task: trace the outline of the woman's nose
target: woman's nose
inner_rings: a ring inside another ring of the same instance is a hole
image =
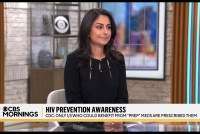
[[[104,34],[108,34],[108,29],[106,28],[104,28]]]

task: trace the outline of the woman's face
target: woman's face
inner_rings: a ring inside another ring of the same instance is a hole
[[[91,27],[91,30],[89,36],[90,40],[90,44],[94,46],[98,46],[100,47],[104,46],[110,41],[111,35],[111,25],[109,17],[108,17],[105,15],[101,15],[99,16],[98,16],[96,20],[93,23]]]

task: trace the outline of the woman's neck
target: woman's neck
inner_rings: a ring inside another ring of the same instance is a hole
[[[93,57],[93,58],[101,60],[101,59],[105,58],[106,54],[105,56],[104,50],[104,46],[100,47],[98,47],[91,45],[91,57]]]

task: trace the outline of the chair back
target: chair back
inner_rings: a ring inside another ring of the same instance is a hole
[[[47,104],[65,104],[67,103],[65,95],[65,89],[59,89],[57,90],[51,91],[48,96],[47,99]],[[56,121],[54,122],[50,122],[48,123],[50,128],[52,128],[48,131],[53,131],[55,129],[59,126],[61,125]]]
[[[57,89],[59,90],[55,90],[51,92],[50,92],[47,98],[47,104],[60,104],[58,103],[62,104],[62,103],[66,104],[67,103],[65,95],[65,89]]]

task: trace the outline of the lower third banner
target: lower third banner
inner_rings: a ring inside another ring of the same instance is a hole
[[[200,104],[0,104],[0,121],[2,122],[11,121],[16,122],[14,121],[21,122],[19,121],[33,122],[37,121],[42,122],[49,122],[53,121],[66,122],[103,122],[107,121],[134,122],[139,122],[137,121],[144,122],[200,122]]]

